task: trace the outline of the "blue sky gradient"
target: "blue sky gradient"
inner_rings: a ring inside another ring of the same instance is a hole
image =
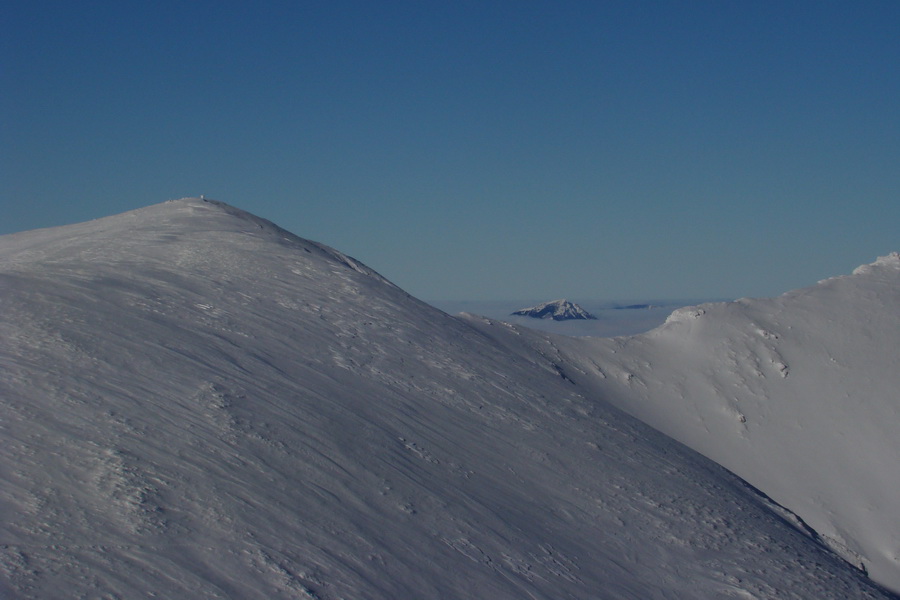
[[[430,300],[728,297],[773,295],[837,275],[900,246],[900,2],[650,2],[622,2],[166,2],[12,2],[0,13],[0,184],[0,233],[78,222],[175,198],[204,194],[266,217],[299,235],[329,244],[368,264],[414,295]]]

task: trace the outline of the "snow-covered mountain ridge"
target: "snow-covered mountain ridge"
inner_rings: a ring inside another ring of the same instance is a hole
[[[900,256],[895,252],[854,270],[852,275],[835,277],[773,299],[749,299],[678,309],[662,326],[646,334],[627,338],[559,341],[564,357],[558,360],[581,385],[593,386],[598,395],[722,464],[803,518],[822,540],[883,584],[900,591],[900,439],[897,435],[900,418]]]
[[[900,252],[894,252],[882,257],[878,257],[874,263],[860,266],[855,269],[852,274],[857,275],[872,273],[875,270],[882,267],[892,270],[900,270]]]
[[[719,467],[594,396],[556,349],[501,324],[474,326],[420,303],[357,261],[225,205],[189,198],[87,223],[0,237],[0,515],[0,594],[5,598],[120,597],[219,598],[892,598],[784,519],[765,498]]]

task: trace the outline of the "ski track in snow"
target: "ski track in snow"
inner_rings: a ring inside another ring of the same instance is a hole
[[[597,390],[597,381],[650,388],[649,363],[622,353],[610,361],[605,346],[587,348],[475,317],[456,319],[413,299],[362,264],[329,248],[293,236],[270,223],[219,203],[187,198],[89,223],[0,237],[0,436],[0,593],[9,598],[103,597],[230,598],[893,598],[825,548],[785,512],[727,471],[615,408]],[[753,366],[766,376],[793,382],[803,362],[784,349]],[[782,378],[772,357],[791,368]]]

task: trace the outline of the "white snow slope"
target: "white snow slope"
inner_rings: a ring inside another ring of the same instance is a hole
[[[598,395],[718,462],[802,518],[828,544],[848,560],[865,568],[873,579],[896,591],[900,590],[900,310],[900,254],[895,253],[856,269],[852,275],[825,280],[814,286],[772,299],[745,299],[676,310],[664,325],[646,334],[628,338],[556,341],[565,357],[557,359],[581,385],[592,386]]]
[[[322,599],[575,598],[894,598],[791,523],[787,514],[726,470],[578,388],[541,349],[510,342],[519,336],[504,326],[471,325],[417,301],[354,260],[226,205],[188,198],[84,224],[0,237],[0,596],[7,598],[315,598]],[[478,329],[504,329],[502,343]]]

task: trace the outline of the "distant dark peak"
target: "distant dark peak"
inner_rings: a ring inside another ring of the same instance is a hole
[[[561,299],[518,310],[510,314],[545,319],[550,318],[557,321],[570,320],[580,320],[595,319],[597,318],[576,304],[564,299]]]

